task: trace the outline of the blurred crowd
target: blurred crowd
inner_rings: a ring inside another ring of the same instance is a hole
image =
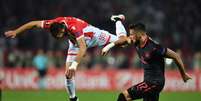
[[[67,52],[62,50],[53,51],[49,50],[45,51],[46,50],[39,49],[35,51],[25,50],[14,49],[11,51],[7,51],[3,53],[1,51],[1,65],[0,67],[14,68],[18,68],[18,67],[22,68],[26,68],[35,67],[39,70],[46,70],[50,68],[65,68],[65,61]],[[101,50],[100,48],[96,48],[88,49],[88,50],[79,67],[80,70],[93,69],[140,69],[141,67],[140,60],[134,48],[130,46],[130,47],[122,49],[121,49],[117,47],[111,50],[109,54],[106,56],[101,56]],[[181,51],[182,50],[178,50],[177,53],[181,56],[184,61],[185,67],[189,70],[193,70],[200,69],[201,67],[201,54],[200,52],[196,52],[192,58],[188,59],[186,59]],[[166,59],[166,69],[177,69],[176,64],[171,60]]]
[[[167,1],[161,0],[93,0],[25,0],[0,0],[0,7],[1,12],[0,21],[0,67],[24,67],[24,68],[36,66],[39,69],[51,67],[58,67],[56,68],[64,67],[68,45],[67,41],[58,41],[52,38],[48,32],[38,29],[25,32],[15,39],[8,39],[3,36],[5,31],[14,29],[27,22],[33,20],[51,19],[60,16],[74,16],[85,20],[91,24],[100,28],[110,31],[111,33],[115,33],[115,25],[109,19],[112,14],[117,14],[121,13],[125,14],[126,18],[125,26],[127,27],[129,23],[142,22],[146,24],[150,36],[164,46],[174,50],[181,54],[187,68],[190,69],[201,67],[201,47],[199,39],[201,39],[201,6],[201,0],[169,0]],[[108,69],[113,68],[139,68],[140,66],[138,58],[133,47],[129,47],[124,49],[117,48],[112,51],[108,56],[104,57],[100,56],[100,49],[94,48],[89,50],[84,59],[81,65],[82,69],[91,68],[89,69],[98,68],[104,68]],[[175,67],[175,64],[169,64],[169,68]]]

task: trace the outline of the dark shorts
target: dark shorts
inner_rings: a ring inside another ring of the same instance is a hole
[[[41,70],[38,70],[39,74],[39,77],[42,78],[46,75],[47,70],[45,69]]]
[[[158,101],[159,99],[159,95],[164,86],[165,85],[160,84],[162,85],[158,84],[154,84],[149,82],[144,81],[142,82],[137,84],[133,86],[127,90],[129,94],[133,101],[134,100],[143,98],[143,101]]]

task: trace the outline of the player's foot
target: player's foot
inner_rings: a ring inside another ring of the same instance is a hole
[[[74,98],[70,98],[70,101],[79,101],[78,97],[75,96]]]
[[[122,14],[118,14],[120,15],[113,15],[111,16],[111,20],[115,22],[121,20],[119,21],[124,21],[125,20],[125,16]]]

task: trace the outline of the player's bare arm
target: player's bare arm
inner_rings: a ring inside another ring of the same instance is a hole
[[[87,48],[84,38],[85,37],[79,37],[81,38],[77,39],[79,50],[78,54],[77,54],[76,59],[73,63],[72,61],[71,67],[70,65],[68,72],[68,77],[71,78],[75,75],[75,71],[83,56],[85,55]]]
[[[186,72],[184,68],[184,65],[180,56],[175,52],[170,49],[167,49],[166,56],[168,58],[172,58],[174,60],[178,67],[181,75],[184,82],[186,82],[190,79],[192,78],[186,73]]]
[[[32,21],[30,22],[29,22],[25,24],[14,30],[6,31],[5,33],[6,37],[8,37],[15,38],[17,34],[21,33],[27,30],[31,29],[35,27],[39,28],[43,27],[40,25],[42,25],[42,21]]]
[[[105,55],[106,55],[111,48],[115,46],[121,46],[122,47],[126,45],[131,44],[136,42],[136,37],[134,33],[134,30],[130,29],[132,30],[129,30],[130,36],[126,37],[128,36],[124,36],[120,38],[118,39],[120,40],[118,40],[113,43],[111,43],[107,45],[102,49],[102,53],[100,54]]]
[[[109,51],[109,50],[115,46],[124,47],[130,43],[130,38],[129,38],[126,36],[120,36],[118,40],[107,45],[102,49],[102,51],[101,55],[105,56]]]
[[[80,63],[81,60],[84,55],[85,55],[87,48],[84,37],[80,37],[82,38],[77,39],[79,50],[79,51],[76,58],[76,62],[79,63]]]
[[[114,42],[115,46],[120,46],[126,44],[128,39],[127,36],[120,36],[118,40]]]

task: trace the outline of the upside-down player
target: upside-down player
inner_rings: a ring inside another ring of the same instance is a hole
[[[103,46],[109,43],[110,42],[116,42],[114,43],[123,42],[126,38],[126,34],[127,34],[121,21],[116,22],[116,32],[117,36],[110,33],[104,30],[100,30],[100,29],[95,27],[80,19],[73,17],[59,17],[51,20],[33,21],[32,21],[25,24],[14,30],[8,31],[4,34],[8,37],[15,38],[18,34],[23,32],[23,31],[31,29],[35,27],[49,30],[51,32],[52,36],[58,39],[63,37],[66,36],[69,40],[69,44],[68,53],[66,61],[66,68],[65,75],[66,77],[65,82],[65,86],[69,94],[70,101],[78,101],[78,99],[75,93],[75,79],[74,81],[75,73],[76,69],[87,49],[88,48],[98,46]],[[124,19],[124,15],[117,15],[122,19]]]
[[[123,44],[131,44],[136,48],[139,58],[140,56],[141,65],[144,69],[144,81],[133,86],[119,94],[117,101],[129,101],[143,98],[143,101],[158,101],[159,99],[159,95],[163,88],[165,83],[165,79],[164,72],[165,63],[164,58],[172,58],[175,62],[177,65],[179,69],[179,71],[184,82],[188,82],[187,81],[192,78],[186,73],[184,69],[184,65],[179,55],[173,51],[171,49],[162,47],[162,46],[151,39],[147,34],[146,30],[145,25],[141,23],[136,23],[138,24],[132,24],[129,26],[129,30],[130,36],[128,36],[127,41]],[[114,43],[109,44],[103,48],[102,53],[104,56],[109,50],[109,49],[116,45],[122,45],[122,43],[118,44]],[[122,20],[117,17],[116,16],[116,20]]]

